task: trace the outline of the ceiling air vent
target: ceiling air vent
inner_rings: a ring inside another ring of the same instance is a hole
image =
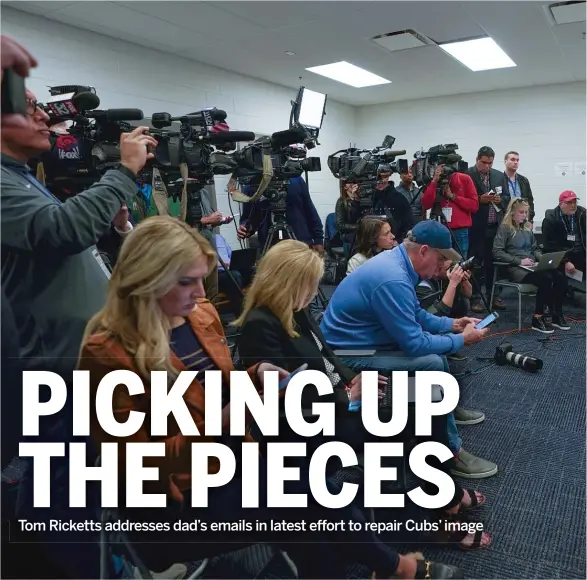
[[[393,52],[416,48],[428,45],[434,44],[431,40],[417,32],[411,29],[381,35],[371,38],[372,41],[388,51]]]
[[[550,5],[549,7],[552,15],[556,23],[560,25],[578,22],[584,22],[586,19],[586,2],[582,1],[571,1],[567,2],[562,2]]]

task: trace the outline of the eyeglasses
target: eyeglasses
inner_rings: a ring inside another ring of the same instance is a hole
[[[36,100],[26,98],[26,111],[28,115],[33,116],[37,111],[38,110],[45,112],[45,109],[43,105],[39,104]]]

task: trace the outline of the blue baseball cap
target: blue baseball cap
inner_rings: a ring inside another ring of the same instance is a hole
[[[426,220],[420,222],[414,226],[408,237],[412,241],[422,245],[426,245],[431,248],[436,249],[446,258],[453,261],[460,261],[462,258],[452,247],[451,235],[449,229],[438,221],[432,220]]]

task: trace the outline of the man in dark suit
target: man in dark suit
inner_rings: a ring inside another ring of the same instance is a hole
[[[484,145],[478,152],[475,166],[471,167],[468,172],[474,183],[479,199],[479,209],[472,217],[472,225],[469,236],[470,240],[470,256],[475,256],[477,265],[483,266],[477,276],[477,280],[480,289],[484,281],[486,294],[490,294],[493,283],[493,244],[498,227],[502,221],[510,199],[509,191],[504,186],[505,177],[503,173],[492,168],[495,155],[494,149]],[[471,301],[471,311],[478,313],[483,312],[484,308],[477,287]],[[496,297],[492,306],[493,309],[502,310],[506,307],[500,298]]]
[[[504,181],[503,190],[510,194],[510,198],[523,198],[529,203],[529,215],[528,219],[531,224],[535,214],[533,193],[532,192],[529,180],[524,176],[518,173],[520,160],[519,153],[515,151],[510,151],[505,154],[504,159],[505,168],[504,175],[505,179]]]

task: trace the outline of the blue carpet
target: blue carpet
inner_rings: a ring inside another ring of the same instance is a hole
[[[460,377],[462,407],[485,411],[486,419],[482,424],[461,428],[464,448],[476,455],[497,462],[499,470],[497,475],[488,479],[460,481],[463,486],[477,488],[486,495],[488,503],[479,509],[474,519],[483,521],[492,538],[490,549],[469,553],[424,544],[409,547],[423,549],[425,557],[460,566],[467,578],[570,579],[586,577],[585,490],[586,486],[585,441],[586,377],[585,322],[573,323],[570,331],[557,331],[550,336],[528,331],[517,332],[517,298],[506,289],[502,296],[508,308],[491,328],[492,335],[480,344],[465,349],[468,360],[451,365],[454,374]],[[511,342],[514,351],[543,359],[544,368],[535,374],[510,366],[490,366],[492,361],[479,361],[476,357],[492,357],[498,344],[505,341]],[[247,568],[248,573],[262,572],[259,578],[287,578],[277,557],[267,565],[267,553],[260,547],[251,550],[250,557],[258,552],[256,565]],[[581,295],[565,305],[567,316],[581,320],[585,319],[585,298]],[[523,327],[529,327],[534,299],[526,297],[523,303]],[[368,578],[369,571],[358,565],[348,570],[347,578]],[[377,520],[395,519],[393,514],[377,513]]]

